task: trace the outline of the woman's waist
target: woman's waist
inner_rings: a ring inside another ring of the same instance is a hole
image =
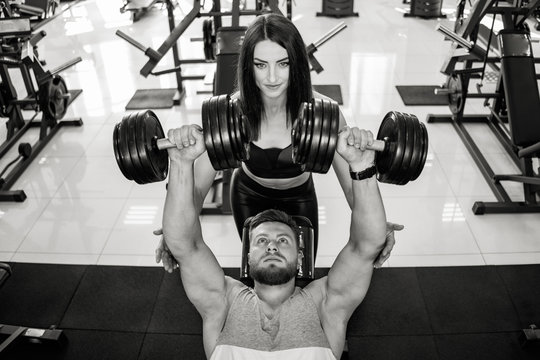
[[[242,169],[247,176],[258,184],[267,188],[282,190],[297,187],[301,185],[306,183],[309,179],[311,174],[309,172],[305,172],[293,177],[283,178],[266,178],[260,177],[256,175],[242,162]]]

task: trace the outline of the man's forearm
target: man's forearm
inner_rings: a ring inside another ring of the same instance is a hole
[[[196,241],[200,238],[200,225],[199,216],[200,206],[197,206],[194,196],[194,183],[193,162],[183,162],[179,163],[171,162],[169,173],[169,181],[163,216],[163,234],[168,247],[173,254],[177,259],[183,255],[196,245]]]
[[[384,207],[376,179],[374,176],[370,178],[362,180],[353,180],[352,185],[353,199],[351,229],[351,241],[355,242],[362,249],[371,249],[374,253],[375,257],[379,250],[384,245],[386,232],[386,217]]]

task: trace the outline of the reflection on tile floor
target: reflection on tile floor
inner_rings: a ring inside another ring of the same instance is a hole
[[[128,14],[120,14],[121,0],[87,0],[76,5],[43,27],[48,34],[39,44],[39,52],[49,70],[79,55],[83,61],[61,73],[70,89],[80,88],[84,91],[68,110],[66,117],[82,117],[83,127],[65,127],[60,130],[11,189],[24,189],[28,197],[24,203],[0,203],[0,261],[16,261],[156,266],[153,252],[159,240],[151,231],[160,227],[166,183],[138,185],[125,179],[116,166],[112,148],[112,127],[126,114],[124,107],[137,89],[168,88],[177,86],[174,75],[141,77],[139,71],[148,58],[114,34],[118,30],[124,31],[146,46],[158,48],[168,35],[166,11],[158,5],[134,24]],[[426,124],[430,137],[429,156],[423,173],[417,181],[404,186],[380,184],[389,221],[405,224],[405,229],[396,234],[397,243],[387,266],[427,266],[540,263],[540,214],[475,216],[470,209],[475,201],[494,201],[494,196],[454,129],[450,124]],[[340,84],[344,100],[342,108],[348,123],[376,131],[383,115],[392,109],[412,113],[424,122],[428,114],[450,114],[446,106],[405,106],[394,85],[441,85],[446,79],[439,71],[451,47],[434,28],[440,22],[451,26],[454,1],[444,1],[448,19],[430,20],[403,17],[402,1],[379,0],[355,2],[359,17],[338,19],[314,16],[320,9],[320,1],[295,1],[292,18],[309,45],[342,20],[348,28],[319,48],[315,55],[326,70],[313,76],[313,84]],[[347,239],[350,212],[334,173],[314,175],[320,208],[320,234],[318,266],[330,266]],[[240,262],[240,243],[231,215],[204,215],[202,219],[203,235],[223,266],[238,266]],[[186,95],[180,106],[156,111],[165,130],[189,123],[200,123],[200,106],[211,86],[201,81],[184,81]],[[512,173],[516,169],[484,125],[473,125],[469,130],[496,171]],[[178,42],[182,58],[203,58],[202,44],[189,39],[201,36],[202,19],[196,19]],[[215,64],[184,65],[183,74],[212,74]],[[178,22],[190,9],[190,1],[181,1],[176,13]],[[513,199],[523,198],[520,185],[506,185]],[[166,55],[155,70],[172,67],[172,56]],[[12,149],[0,162],[2,169],[17,153]],[[34,142],[38,135],[32,129],[21,140]],[[483,113],[481,104],[471,103],[469,111]],[[14,74],[15,85],[23,92],[20,79]],[[241,22],[248,22],[253,18],[245,17]]]

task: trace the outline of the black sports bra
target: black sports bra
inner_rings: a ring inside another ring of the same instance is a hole
[[[292,144],[283,149],[277,148],[268,148],[264,149],[259,147],[253,143],[250,143],[250,159],[244,162],[251,173],[258,177],[265,178],[291,178],[301,175],[303,172],[300,165],[293,163],[292,156]]]

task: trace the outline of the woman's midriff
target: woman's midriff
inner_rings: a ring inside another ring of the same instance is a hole
[[[262,186],[269,188],[281,190],[283,189],[287,189],[299,186],[303,184],[308,180],[310,176],[310,172],[303,173],[298,176],[290,178],[260,178],[255,175],[248,169],[246,165],[242,163],[242,168],[247,176]]]

